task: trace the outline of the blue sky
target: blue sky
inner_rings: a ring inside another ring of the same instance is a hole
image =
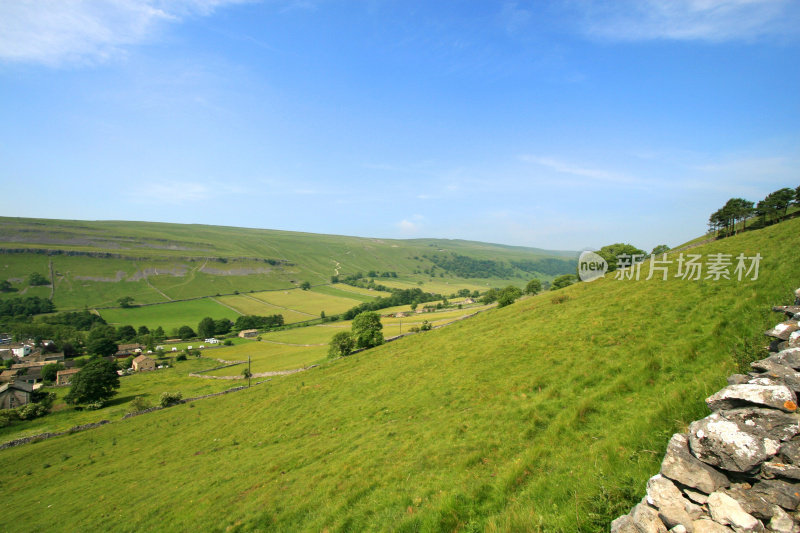
[[[756,201],[777,188],[800,186],[800,3],[793,0],[647,0],[538,2],[428,1],[0,0],[0,177],[3,215],[54,218],[140,220],[213,224],[380,237],[433,237],[460,238],[555,249],[578,249],[622,241],[650,249],[658,244],[677,245],[704,232],[709,214],[735,195]]]

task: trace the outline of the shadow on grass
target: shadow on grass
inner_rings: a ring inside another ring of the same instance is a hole
[[[131,395],[123,396],[115,397],[108,401],[105,405],[105,407],[110,407],[120,405],[132,400],[137,396]]]

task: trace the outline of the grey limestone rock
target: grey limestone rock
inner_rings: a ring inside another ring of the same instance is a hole
[[[674,434],[668,445],[666,453],[661,466],[661,474],[666,477],[681,484],[698,490],[706,494],[710,494],[720,488],[729,486],[730,482],[725,475],[697,459],[689,450],[687,437],[682,434]]]
[[[793,320],[789,320],[775,326],[774,328],[765,332],[765,335],[784,341],[789,340],[791,334],[800,328],[797,321]]]
[[[800,348],[789,348],[772,355],[766,359],[792,368],[796,370],[800,370]]]
[[[776,506],[774,512],[774,514],[768,525],[770,531],[777,533],[800,533],[800,527],[794,521],[791,516],[782,509]]]
[[[610,529],[611,533],[640,533],[636,527],[631,516],[629,515],[624,515],[612,521]]]
[[[693,522],[694,532],[697,533],[733,533],[733,530],[725,526],[719,524],[709,519],[701,519]]]
[[[749,472],[766,460],[778,453],[781,445],[781,437],[791,438],[799,429],[796,421],[790,420],[782,426],[779,421],[772,420],[771,413],[782,414],[771,410],[755,409],[740,409],[735,412],[716,412],[701,420],[692,423],[689,427],[689,440],[691,450],[697,458],[706,463],[728,471],[739,472]],[[771,432],[762,430],[759,424],[763,421],[768,421],[777,427]]]
[[[643,503],[640,503],[635,506],[631,514],[632,521],[640,533],[667,533],[667,529],[660,519],[656,510]]]
[[[721,492],[715,492],[709,496],[708,505],[709,512],[713,520],[722,525],[730,525],[736,532],[760,532],[764,531],[764,526],[758,519],[746,512],[736,500],[729,496]]]
[[[647,502],[658,510],[658,514],[664,524],[669,528],[673,528],[678,525],[682,525],[688,533],[693,533],[691,522],[702,515],[702,508],[685,498],[681,492],[672,481],[659,474],[647,481]]]
[[[761,385],[753,383],[744,383],[746,384],[729,385],[706,399],[706,403],[712,411],[728,410],[749,405],[764,406],[782,410],[788,412],[793,412],[797,410],[797,398],[794,392],[784,385]]]
[[[767,501],[773,504],[781,507],[789,511],[796,511],[800,502],[800,489],[797,485],[780,480],[761,480],[753,485],[752,491],[762,497]]]

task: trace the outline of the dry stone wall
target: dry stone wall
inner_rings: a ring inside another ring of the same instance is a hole
[[[800,533],[800,416],[797,403],[800,386],[800,300],[793,306],[780,306],[772,309],[786,315],[786,319],[765,334],[771,338],[770,357],[753,363],[751,373],[731,375],[728,379],[729,385],[705,400],[712,412],[708,417],[691,423],[686,434],[675,434],[670,441],[659,473],[648,480],[645,498],[627,514],[618,518],[611,523],[611,533],[735,533],[753,532]]]

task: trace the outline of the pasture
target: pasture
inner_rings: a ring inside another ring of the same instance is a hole
[[[163,328],[167,335],[171,335],[172,330],[187,325],[196,331],[199,321],[203,318],[209,316],[215,319],[226,318],[235,321],[239,314],[209,298],[180,302],[174,302],[141,307],[105,309],[98,310],[99,314],[109,323],[115,325],[131,325],[135,328],[144,325],[152,330],[159,326]]]
[[[319,317],[323,310],[327,315],[340,314],[361,303],[362,300],[349,297],[332,295],[310,290],[292,289],[294,290],[284,290],[252,293],[252,296],[269,304],[307,314],[311,317]]]

